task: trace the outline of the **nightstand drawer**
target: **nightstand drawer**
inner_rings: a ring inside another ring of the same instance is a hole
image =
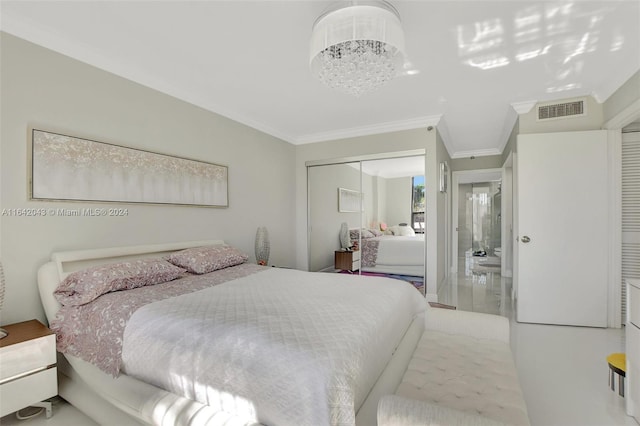
[[[2,367],[0,370],[0,384],[15,377],[52,365],[56,364],[55,334],[49,335],[21,342],[0,348],[0,364]]]
[[[7,382],[0,386],[0,417],[5,415],[19,410],[34,402],[44,400],[57,395],[57,368],[53,367],[43,371],[23,377],[17,380]]]

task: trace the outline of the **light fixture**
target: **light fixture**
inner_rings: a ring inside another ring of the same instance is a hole
[[[388,1],[343,1],[333,5],[318,18],[313,26],[310,45],[310,66],[313,72],[328,87],[353,95],[357,97],[376,90],[394,78],[402,68],[404,61],[404,35],[397,10]]]

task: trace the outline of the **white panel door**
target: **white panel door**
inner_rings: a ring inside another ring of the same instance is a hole
[[[606,130],[519,135],[517,144],[518,224],[518,268],[517,321],[524,322],[599,327],[607,327],[608,231],[608,210],[607,137]]]

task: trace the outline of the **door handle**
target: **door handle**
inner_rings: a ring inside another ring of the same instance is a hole
[[[522,242],[525,243],[529,243],[531,241],[530,237],[526,236],[523,236],[521,239]]]

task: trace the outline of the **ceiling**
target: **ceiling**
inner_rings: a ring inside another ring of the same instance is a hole
[[[636,1],[422,1],[391,1],[401,15],[406,41],[406,71],[378,92],[356,98],[326,89],[309,71],[308,44],[314,20],[333,2],[319,1],[36,1],[1,1],[0,26],[2,30],[248,125],[294,144],[299,144],[437,125],[450,154],[454,157],[501,154],[517,115],[512,105],[590,95],[602,103],[640,68],[640,2]]]

